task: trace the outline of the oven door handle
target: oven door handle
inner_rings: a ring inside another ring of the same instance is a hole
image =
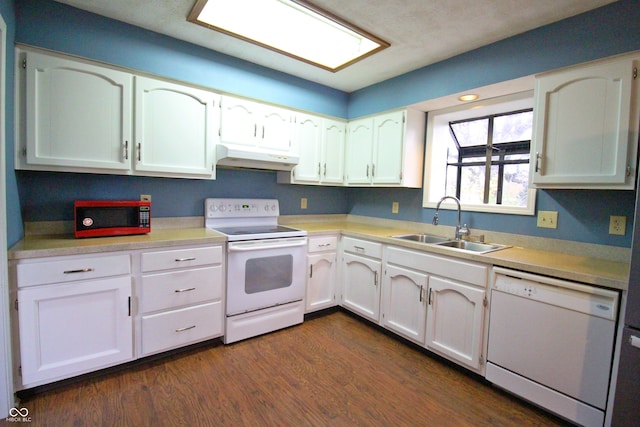
[[[228,248],[229,252],[234,252],[253,251],[267,249],[285,248],[294,247],[305,246],[307,243],[305,237],[304,239],[298,240],[267,241],[263,242],[253,242],[237,243],[229,244]]]

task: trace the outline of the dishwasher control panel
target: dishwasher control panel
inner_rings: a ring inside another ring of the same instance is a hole
[[[612,320],[617,318],[619,292],[553,278],[499,268],[494,268],[492,291],[505,293],[572,310]]]

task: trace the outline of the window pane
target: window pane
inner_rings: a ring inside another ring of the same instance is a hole
[[[482,145],[486,145],[488,132],[488,119],[479,119],[477,120],[467,121],[459,123],[453,123],[451,126],[461,147],[466,147]]]
[[[494,117],[493,144],[505,142],[520,141],[530,140],[532,136],[532,125],[533,111],[529,111],[518,113]]]
[[[502,204],[508,206],[527,206],[528,186],[529,164],[514,164],[512,165],[505,165],[504,170],[504,179],[502,200]]]
[[[462,203],[475,204],[482,204],[483,200],[485,175],[485,166],[466,166],[462,168],[460,199]]]

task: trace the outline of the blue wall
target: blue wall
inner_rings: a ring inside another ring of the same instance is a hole
[[[623,0],[588,13],[493,44],[350,94],[345,93],[125,24],[94,15],[47,0],[16,0],[16,41],[78,55],[195,83],[216,89],[305,110],[341,117],[353,117],[397,107],[520,76],[640,48],[640,3],[636,0]],[[141,193],[152,193],[155,216],[189,216],[202,214],[202,200],[206,197],[224,196],[251,197],[278,197],[284,214],[317,213],[345,213],[430,222],[434,210],[421,208],[422,191],[413,189],[349,189],[279,185],[275,184],[275,173],[219,169],[217,181],[207,181],[16,171],[19,194],[9,194],[7,200],[14,218],[19,206],[24,221],[70,219],[72,200],[80,198],[135,198]],[[537,229],[534,217],[464,212],[463,219],[470,227],[629,247],[635,195],[632,191],[538,191],[537,209],[559,211],[559,230]],[[620,237],[607,235],[609,215],[626,215],[629,223],[627,235]],[[442,224],[454,224],[453,212],[442,212]],[[299,211],[299,197],[309,197],[309,210]],[[400,201],[400,212],[397,216],[390,213],[392,201]],[[13,149],[8,146],[9,172],[11,176]],[[16,241],[16,233],[10,234],[9,244]],[[21,233],[14,219],[9,222]]]
[[[4,122],[0,126],[4,126],[6,141],[6,149],[5,153],[6,159],[6,195],[7,225],[7,242],[9,247],[21,238],[23,234],[23,227],[20,212],[20,208],[16,178],[14,171],[14,80],[14,74],[12,71],[15,65],[13,47],[15,40],[15,29],[16,27],[14,5],[13,0],[0,0],[0,12],[4,19],[7,26],[7,38],[6,67],[7,71],[6,78],[6,86],[1,92],[5,96],[6,114]]]

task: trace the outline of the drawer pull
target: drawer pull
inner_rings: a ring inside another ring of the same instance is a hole
[[[191,288],[187,288],[177,289],[173,292],[178,293],[184,292],[191,291],[192,291],[196,289],[197,288],[193,287]]]
[[[64,271],[64,274],[69,274],[82,273],[91,272],[95,270],[92,268],[83,268],[85,269],[69,270]]]
[[[179,258],[175,259],[175,262],[179,262],[192,261],[196,260],[196,257],[191,257],[187,258]]]
[[[331,246],[331,243],[326,243],[322,244],[320,244],[316,245],[320,248],[323,247],[327,247]]]
[[[193,329],[197,326],[196,325],[192,325],[192,326],[180,328],[179,328],[174,331],[178,333],[181,332],[186,331],[192,329]]]

